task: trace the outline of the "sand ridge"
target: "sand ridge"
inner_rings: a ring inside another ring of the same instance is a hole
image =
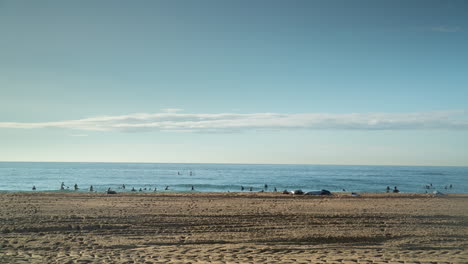
[[[238,263],[467,263],[468,207],[468,194],[454,194],[440,197],[429,194],[363,194],[359,197],[353,197],[349,194],[337,194],[330,197],[285,195],[277,193],[130,193],[111,195],[99,193],[1,193],[0,198],[0,263]]]

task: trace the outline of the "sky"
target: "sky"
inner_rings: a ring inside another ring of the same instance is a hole
[[[275,1],[203,1],[42,1],[0,0],[0,161],[152,162],[310,164],[404,165],[468,166],[468,1]]]

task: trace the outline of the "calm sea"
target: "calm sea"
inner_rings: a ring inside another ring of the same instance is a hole
[[[195,192],[239,192],[242,185],[247,193],[252,186],[252,192],[257,192],[269,185],[265,191],[273,191],[276,186],[277,191],[299,189],[306,191],[325,189],[335,192],[340,192],[344,189],[348,192],[385,192],[386,185],[392,187],[397,186],[401,192],[417,192],[422,193],[426,192],[425,186],[432,184],[432,188],[428,192],[436,190],[448,193],[468,193],[468,167],[431,167],[409,166],[359,166],[337,165],[258,165],[226,164],[178,164],[140,163],[65,163],[43,162],[0,162],[0,192],[30,191],[34,184],[38,191],[59,191],[61,183],[65,182],[65,191],[73,191],[75,183],[79,187],[78,191],[83,192],[89,191],[89,186],[93,185],[95,191],[101,192],[110,188],[122,192],[130,192],[133,186],[137,191],[141,188],[147,192],[153,192],[155,187],[162,192],[190,192],[193,185]],[[127,189],[121,188],[124,183]],[[169,190],[163,190],[169,185]]]

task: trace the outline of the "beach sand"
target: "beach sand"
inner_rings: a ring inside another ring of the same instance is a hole
[[[110,195],[99,193],[0,193],[0,263],[246,263],[468,263],[468,194],[459,194],[437,197],[430,194],[364,194],[360,197],[353,197],[349,194],[339,194],[329,197],[284,195],[277,193],[133,193]]]

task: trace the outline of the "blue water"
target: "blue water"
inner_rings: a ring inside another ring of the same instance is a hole
[[[189,192],[194,185],[195,192],[238,192],[243,185],[246,192],[252,187],[254,192],[264,189],[264,184],[268,185],[267,191],[272,191],[275,186],[278,191],[300,189],[307,191],[325,189],[335,192],[341,192],[343,188],[348,192],[385,192],[386,185],[392,187],[397,186],[401,192],[426,192],[424,186],[432,183],[433,189],[427,190],[429,192],[436,190],[447,193],[468,193],[468,167],[431,167],[409,166],[368,166],[334,165],[253,165],[231,164],[169,164],[147,163],[64,163],[42,162],[33,163],[29,162],[0,162],[0,191],[31,191],[31,187],[35,185],[38,191],[59,191],[61,182],[69,187],[69,191],[73,191],[74,184],[78,185],[80,191],[87,192],[91,184],[97,192],[101,192],[111,188],[120,192],[129,192],[133,187],[137,190],[147,188],[146,192],[152,192],[156,186],[160,192]],[[453,189],[444,189],[452,183]],[[122,184],[126,184],[126,190],[121,189]],[[169,186],[169,191],[164,190],[165,186]]]

